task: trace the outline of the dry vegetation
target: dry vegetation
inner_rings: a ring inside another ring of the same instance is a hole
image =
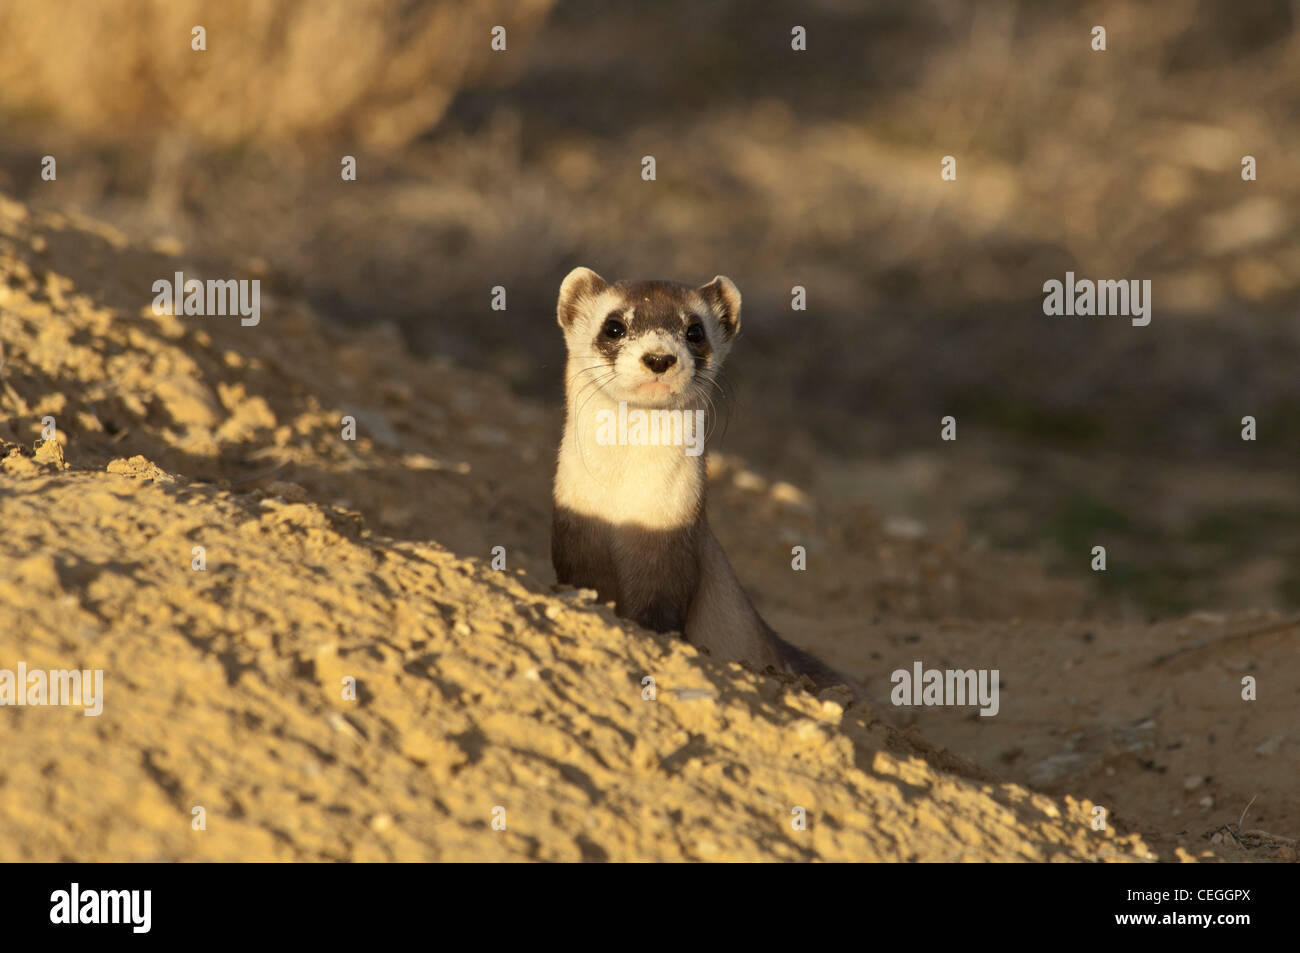
[[[0,66],[0,108],[37,128],[64,128],[93,141],[127,142],[132,150],[159,138],[181,138],[224,148],[331,140],[379,149],[399,147],[436,126],[457,91],[484,79],[488,60],[480,54],[487,29],[506,21],[514,31],[516,57],[494,64],[492,82],[505,80],[554,0],[419,0],[288,0],[272,3],[249,0],[129,0],[89,5],[71,0],[12,0],[0,8],[0,36],[5,37]],[[194,55],[190,33],[196,25],[205,28],[207,55]]]

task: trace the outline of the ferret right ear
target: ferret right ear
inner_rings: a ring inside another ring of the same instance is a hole
[[[714,312],[727,340],[731,339],[738,333],[740,326],[741,295],[735,284],[725,276],[719,275],[697,290]]]
[[[557,307],[557,319],[560,326],[567,332],[581,314],[581,306],[585,299],[593,298],[608,287],[604,279],[591,269],[584,267],[577,267],[567,274],[561,285]]]

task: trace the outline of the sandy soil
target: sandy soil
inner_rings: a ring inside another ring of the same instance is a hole
[[[139,248],[106,225],[0,202],[0,667],[103,668],[104,714],[12,707],[0,719],[0,860],[295,859],[1293,860],[1300,819],[1295,728],[1300,670],[1294,634],[1277,616],[1193,617],[1152,626],[1075,619],[1083,598],[1074,584],[1049,578],[1033,561],[887,519],[857,497],[776,482],[732,457],[713,460],[712,522],[767,618],[787,636],[864,679],[879,708],[704,657],[681,641],[636,630],[582,593],[551,591],[548,490],[558,411],[516,399],[494,379],[410,356],[386,326],[350,332],[320,322],[300,301],[263,295],[261,323],[152,315],[150,283],[173,273],[231,275],[232,264],[193,261],[171,242]],[[1001,715],[890,708],[888,673],[913,662],[1002,670]],[[1259,677],[1261,702],[1240,701],[1241,675]],[[809,571],[791,571],[790,546],[808,547]],[[1110,813],[1105,832],[1090,827],[1094,803]],[[344,415],[358,419],[358,440],[340,438]],[[56,441],[39,439],[45,415],[58,421]],[[193,547],[204,547],[206,570],[192,570]],[[794,809],[806,809],[807,830],[791,827]],[[357,700],[342,697],[346,677],[357,679]],[[655,679],[656,699],[642,698],[643,677]],[[206,829],[192,829],[194,807],[205,809]],[[508,569],[490,566],[499,545]]]

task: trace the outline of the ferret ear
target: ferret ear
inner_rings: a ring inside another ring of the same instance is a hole
[[[559,324],[567,333],[581,314],[581,306],[584,299],[593,298],[608,287],[604,279],[591,269],[579,266],[570,271],[561,284],[557,306],[557,319]]]
[[[698,292],[711,307],[721,326],[727,339],[734,337],[740,329],[741,296],[737,287],[729,278],[719,275],[699,288]]]

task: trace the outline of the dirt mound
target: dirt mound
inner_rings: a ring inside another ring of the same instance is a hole
[[[912,756],[877,721],[772,679],[705,661],[681,643],[633,632],[579,595],[554,598],[524,579],[427,545],[370,534],[353,517],[329,507],[175,481],[137,457],[101,472],[8,463],[2,545],[5,661],[25,660],[29,668],[104,669],[103,713],[95,719],[70,710],[15,709],[5,721],[0,823],[6,859],[873,859],[1142,857],[1140,840],[1091,833],[1085,806],[941,771]],[[810,819],[806,832],[791,829],[791,812],[802,806]],[[202,542],[207,572],[191,571],[191,549]],[[652,675],[658,698],[644,701],[640,682]],[[343,700],[344,678],[356,679],[357,701]],[[191,830],[194,808],[204,807],[206,830]],[[496,810],[504,808],[505,831],[491,827]]]
[[[556,859],[1137,860],[1191,856],[1132,799],[1097,832],[1089,799],[1039,794],[893,726],[833,689],[815,697],[790,680],[712,661],[678,640],[625,624],[583,592],[552,592],[547,561],[550,464],[558,423],[555,410],[515,400],[492,379],[410,357],[392,331],[346,332],[319,322],[298,302],[263,294],[261,321],[153,314],[154,280],[256,273],[256,264],[195,263],[166,248],[136,248],[104,225],[0,203],[0,670],[103,670],[100,715],[30,703],[0,719],[0,859]],[[815,500],[724,457],[713,466],[716,527],[769,617],[792,639],[865,676],[884,701],[895,662],[953,639],[952,615],[967,618],[967,641],[1024,634],[992,620],[1001,612],[1034,621],[1070,610],[1078,594],[1027,562],[884,522],[863,508]],[[996,764],[998,735],[935,723]],[[1024,746],[1059,768],[1044,784],[1070,777],[1041,735]],[[1038,636],[1044,653],[1076,633],[1043,621]],[[791,572],[791,544],[804,544],[819,572]],[[1022,672],[1029,681],[1060,678],[1051,664]],[[1034,729],[1012,716],[1003,734]],[[1284,838],[1256,846],[1290,850]]]

